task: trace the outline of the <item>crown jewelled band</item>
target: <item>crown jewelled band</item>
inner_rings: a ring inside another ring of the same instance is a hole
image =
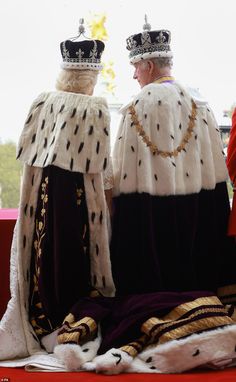
[[[143,59],[153,58],[164,57],[172,58],[173,56],[170,46],[171,36],[171,32],[167,30],[156,30],[152,31],[146,28],[146,23],[145,28],[143,32],[131,36],[126,40],[127,44],[126,48],[130,51],[129,55],[130,61],[132,64],[137,62]]]

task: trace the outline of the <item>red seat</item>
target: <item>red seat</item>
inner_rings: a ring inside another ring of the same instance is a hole
[[[6,309],[7,305],[10,298],[10,287],[9,283],[10,283],[9,279],[10,273],[10,254],[13,232],[17,217],[18,213],[18,209],[0,209],[0,269],[1,273],[0,280],[1,280],[0,285],[0,320]]]

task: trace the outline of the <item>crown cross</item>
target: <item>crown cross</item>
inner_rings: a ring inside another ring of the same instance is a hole
[[[158,36],[156,40],[157,40],[158,43],[165,43],[166,39],[166,37],[164,36],[162,31],[161,31]]]
[[[97,44],[95,40],[94,42],[94,46],[92,50],[91,49],[89,57],[93,59],[96,59],[97,57]]]
[[[134,49],[137,45],[137,43],[133,38],[133,36],[130,36],[127,40],[127,49],[130,50]]]
[[[83,52],[82,49],[80,49],[76,52],[76,56],[77,55],[79,60],[81,60],[84,54],[84,50]]]
[[[70,55],[68,49],[66,49],[65,42],[63,42],[62,51],[63,56],[65,59],[70,57]]]
[[[141,40],[143,48],[144,47],[149,47],[151,44],[151,38],[149,33],[145,31],[144,31],[141,36]]]
[[[146,31],[150,31],[151,30],[151,26],[148,22],[147,20],[147,16],[146,13],[144,18],[145,20],[145,24],[143,26],[143,30]]]

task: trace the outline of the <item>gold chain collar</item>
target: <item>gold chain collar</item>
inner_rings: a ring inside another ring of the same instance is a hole
[[[194,101],[192,100],[191,99],[192,107],[191,114],[189,117],[189,121],[187,130],[184,135],[179,145],[175,150],[171,151],[167,151],[159,150],[157,146],[151,142],[150,138],[148,137],[138,119],[134,105],[129,106],[129,111],[131,115],[131,120],[133,123],[139,136],[141,137],[143,141],[150,150],[151,151],[153,155],[159,155],[164,158],[169,157],[177,157],[179,153],[183,150],[185,151],[185,147],[192,135],[194,127],[195,127],[195,123],[197,111],[197,107]]]

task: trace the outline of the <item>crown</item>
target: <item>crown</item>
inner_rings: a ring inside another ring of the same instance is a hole
[[[153,58],[160,57],[173,57],[170,47],[171,35],[170,31],[166,30],[159,30],[151,31],[151,25],[147,23],[147,17],[145,14],[145,23],[143,27],[143,32],[136,34],[132,35],[126,40],[127,44],[126,48],[130,51],[129,55],[130,61],[133,64],[143,59]]]
[[[105,47],[104,43],[100,40],[94,40],[86,37],[85,34],[84,20],[82,17],[79,22],[78,36],[64,41],[60,43],[61,54],[63,59],[62,66],[63,69],[89,69],[98,70],[102,69],[101,60],[101,56],[103,52]],[[84,41],[74,41],[82,35],[84,37]]]
[[[75,41],[68,40],[61,42],[60,47],[63,61],[62,64],[62,69],[89,69],[98,70],[102,69],[101,60],[101,56],[105,46],[103,42],[99,40],[93,40]]]

